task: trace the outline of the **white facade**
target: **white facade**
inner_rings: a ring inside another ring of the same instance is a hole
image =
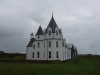
[[[63,35],[61,29],[59,29],[53,17],[53,15],[47,27],[44,31],[42,30],[41,25],[39,28],[35,36],[35,38],[33,34],[31,34],[30,39],[30,41],[27,47],[26,54],[26,60],[61,60],[59,61],[67,60],[71,59],[71,47],[68,47],[66,41],[63,37]]]

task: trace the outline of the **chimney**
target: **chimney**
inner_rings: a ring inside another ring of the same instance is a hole
[[[32,32],[30,35],[30,39],[33,39],[34,38],[34,34]]]

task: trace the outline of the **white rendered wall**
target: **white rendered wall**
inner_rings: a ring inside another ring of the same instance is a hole
[[[49,39],[47,40],[40,41],[36,41],[32,44],[35,45],[35,49],[32,48],[34,47],[28,47],[26,59],[29,60],[62,60],[60,61],[71,59],[71,50],[64,47],[62,47],[62,41],[61,40],[57,40],[53,39],[54,40]],[[56,58],[56,54],[57,50],[59,52],[59,56],[60,57]],[[37,52],[41,53],[40,54],[40,56],[41,57],[37,58]],[[51,41],[51,48],[48,46],[49,44],[48,45],[49,41]],[[37,43],[39,42],[40,44],[40,48],[37,47]],[[49,51],[51,51],[51,58],[49,58]],[[56,41],[58,41],[58,49],[56,46]],[[33,51],[34,53],[34,58],[32,57],[33,55]],[[44,47],[44,43],[45,41],[45,45]]]
[[[51,48],[47,48],[49,49],[47,50],[52,52],[52,58],[49,60],[60,60],[61,58],[61,49],[62,51],[61,44],[61,40],[58,40],[54,39],[52,40],[48,40],[51,41]],[[57,50],[58,52],[59,57],[57,58],[56,59],[56,54]],[[58,41],[58,47],[56,47],[56,41]]]
[[[28,47],[27,49],[26,58],[28,60],[32,60],[33,58],[32,59],[33,48],[32,47]]]
[[[46,41],[41,40],[43,41],[34,41],[36,42],[32,44],[34,45],[35,43],[35,49],[33,49],[34,55],[33,61],[34,60],[46,60],[46,48],[44,48],[44,42]],[[39,51],[39,57],[38,59],[37,54]],[[40,43],[40,47],[38,47],[38,43]],[[44,56],[44,54],[45,54],[45,55]]]
[[[44,35],[36,35],[35,38],[35,40],[42,40],[46,37]],[[39,38],[37,37],[39,36]]]
[[[49,27],[47,31],[47,34],[42,35],[36,35],[35,38],[35,43],[34,41],[33,46],[35,45],[35,49],[33,49],[33,47],[28,47],[26,51],[26,59],[29,60],[62,60],[60,61],[71,59],[71,50],[70,49],[65,47],[66,43],[66,40],[63,39],[63,34],[59,34],[59,29],[57,28],[56,27],[55,32],[58,31],[58,35],[56,35],[56,33],[51,33],[51,34],[50,36],[48,32],[51,31],[52,32],[52,29]],[[39,58],[37,58],[37,52],[39,52],[40,53]],[[57,59],[56,54],[56,53],[58,51],[59,56]],[[37,46],[37,45],[39,41],[40,45],[39,49]],[[51,53],[51,58],[49,58],[49,50]],[[49,47],[49,41],[51,41],[51,47]],[[58,47],[56,47],[56,41],[58,41]],[[64,46],[63,47],[62,42],[64,42]],[[34,59],[33,56],[33,51],[34,53]],[[39,36],[39,38],[37,37]],[[45,47],[44,45],[45,43]]]

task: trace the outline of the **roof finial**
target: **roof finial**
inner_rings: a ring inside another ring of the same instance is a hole
[[[53,18],[53,14],[54,14],[52,9],[52,16]]]

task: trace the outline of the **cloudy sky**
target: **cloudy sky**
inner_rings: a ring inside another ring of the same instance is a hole
[[[56,21],[58,26],[62,29],[63,33],[64,36],[68,44],[69,43],[74,43],[76,47],[77,45],[78,51],[78,53],[83,54],[91,53],[92,54],[100,54],[100,15],[100,0],[0,0],[0,51],[11,52],[15,53],[15,52],[19,53],[26,52],[26,46],[28,43],[30,38],[30,34],[32,31],[35,35],[40,24],[44,28],[42,29],[46,28],[51,18],[52,14],[52,9],[54,13],[54,17]]]

